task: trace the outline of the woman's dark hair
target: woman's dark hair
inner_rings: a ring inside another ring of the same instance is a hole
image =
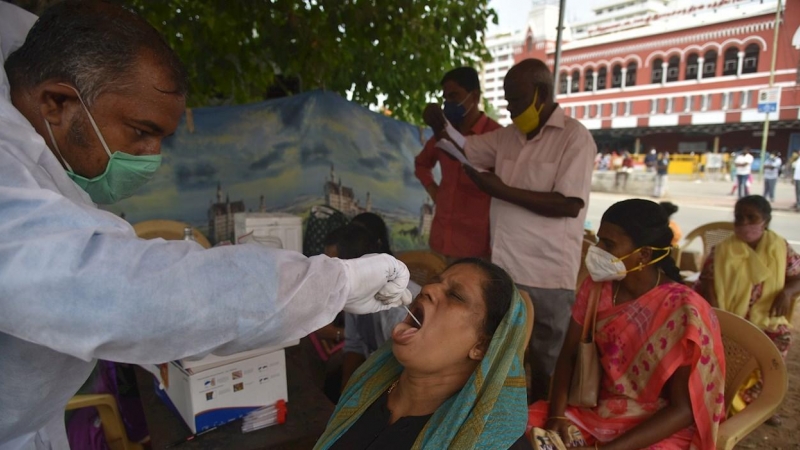
[[[374,213],[360,213],[352,219],[350,223],[356,223],[361,225],[371,232],[379,242],[380,246],[377,252],[392,255],[392,253],[389,243],[388,229],[386,224],[380,216]]]
[[[667,216],[668,219],[679,210],[678,206],[670,202],[660,202],[659,204],[664,211]]]
[[[326,247],[336,245],[340,242],[341,238],[346,226],[341,226],[332,230],[327,234],[323,240],[323,246]]]
[[[339,259],[354,259],[372,253],[380,253],[380,245],[377,238],[365,227],[357,223],[350,223],[340,229],[339,239],[336,244]]]
[[[763,196],[757,195],[750,195],[740,198],[736,203],[735,208],[741,205],[749,205],[755,207],[759,212],[763,219],[767,222],[771,222],[771,213],[772,209],[770,203]]]
[[[486,337],[491,338],[508,311],[515,292],[515,285],[512,279],[505,270],[496,265],[481,259],[475,258],[465,258],[454,261],[448,268],[463,264],[470,264],[482,270],[486,278],[482,287],[483,295],[486,306],[486,313],[483,325],[483,332]]]
[[[646,246],[658,248],[670,248],[673,237],[673,233],[669,226],[669,219],[664,210],[659,204],[648,200],[640,199],[630,199],[613,204],[603,215],[602,221],[616,225],[622,228],[637,248]],[[669,278],[677,282],[683,282],[674,260],[670,255],[654,264],[665,272]],[[663,255],[664,251],[654,251],[653,259]]]

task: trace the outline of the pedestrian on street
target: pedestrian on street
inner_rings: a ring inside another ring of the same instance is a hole
[[[662,153],[658,153],[656,163],[656,172],[654,196],[658,198],[662,197],[666,190],[668,175],[669,159],[669,155],[666,151]]]
[[[774,154],[771,154],[765,163],[763,174],[764,182],[764,197],[771,202],[775,202],[775,190],[778,179],[782,161],[780,157]]]

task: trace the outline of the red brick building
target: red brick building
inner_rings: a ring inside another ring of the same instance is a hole
[[[567,25],[560,64],[557,100],[569,115],[578,119],[591,130],[601,149],[656,149],[682,153],[737,149],[743,147],[760,148],[765,114],[757,111],[758,90],[768,87],[777,0],[618,0],[594,9],[594,20]],[[779,35],[774,85],[782,89],[778,111],[771,113],[768,150],[785,154],[800,149],[800,91],[798,69],[800,62],[800,0],[784,2]],[[555,5],[534,5],[524,41],[515,48],[515,61],[533,57],[544,60],[553,67],[556,42],[539,37],[553,35],[533,28],[537,16]]]

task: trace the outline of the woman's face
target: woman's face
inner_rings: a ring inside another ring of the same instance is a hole
[[[738,226],[759,224],[763,223],[765,227],[768,225],[758,208],[751,204],[746,203],[742,203],[735,206],[734,216],[735,220],[734,224]]]
[[[482,332],[486,309],[482,286],[486,276],[482,270],[470,264],[459,264],[449,268],[424,287],[409,308],[423,325],[418,326],[410,316],[395,327],[392,334],[394,355],[405,368],[428,374],[434,374],[461,368],[471,370],[483,356],[485,349],[482,340]]]
[[[632,254],[637,248],[632,240],[620,226],[602,221],[597,233],[598,239],[597,246],[618,258],[629,256],[623,260],[627,270],[646,264],[649,260],[652,253],[650,247],[643,247],[639,252]]]

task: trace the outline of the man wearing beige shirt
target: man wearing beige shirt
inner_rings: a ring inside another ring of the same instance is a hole
[[[591,134],[578,121],[566,116],[558,104],[553,101],[553,79],[547,66],[541,60],[527,59],[510,68],[504,82],[505,95],[514,126],[477,136],[461,137],[445,122],[437,105],[429,105],[424,115],[426,121],[440,137],[450,139],[462,148],[469,161],[475,168],[465,166],[466,171],[479,187],[492,197],[490,216],[492,261],[508,271],[521,289],[530,294],[535,311],[535,322],[529,350],[532,370],[532,401],[546,398],[551,375],[568,327],[581,254],[581,242],[590,189],[593,164],[597,149]]]

